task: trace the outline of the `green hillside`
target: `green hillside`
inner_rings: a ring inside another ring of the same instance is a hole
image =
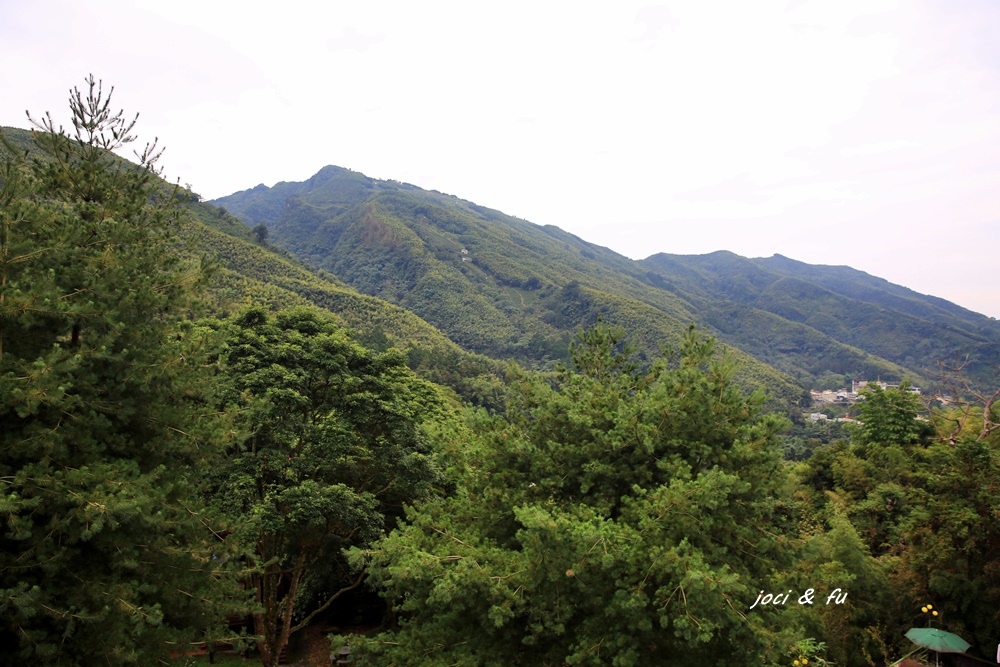
[[[398,304],[438,327],[462,347],[496,358],[510,358],[539,367],[565,356],[572,332],[601,318],[624,325],[648,354],[676,340],[691,322],[707,329],[746,357],[745,383],[761,381],[788,400],[831,375],[863,378],[910,379],[919,384],[932,384],[937,361],[973,354],[980,374],[999,359],[1000,327],[993,321],[937,298],[922,295],[846,267],[816,267],[779,257],[754,261],[724,251],[702,256],[658,255],[637,262],[551,226],[540,226],[445,194],[394,181],[376,180],[341,167],[326,166],[306,182],[261,186],[214,201],[251,225],[266,224],[274,243],[364,293]]]
[[[261,245],[244,223],[223,209],[199,201],[192,193],[184,191],[190,216],[184,222],[184,236],[197,239],[196,249],[215,262],[210,292],[217,314],[230,313],[252,304],[265,304],[275,309],[299,305],[317,307],[333,314],[365,344],[378,350],[393,346],[407,352],[411,366],[426,378],[452,388],[464,399],[476,404],[496,408],[501,404],[501,377],[504,372],[502,363],[463,349],[442,332],[410,311],[378,298],[362,294],[325,272],[309,267],[288,252],[270,244]],[[30,131],[3,127],[3,136],[16,150],[33,151]]]
[[[447,195],[396,182],[380,181],[337,167],[326,167],[305,183],[280,183],[270,189],[263,186],[214,201],[251,225],[267,224],[272,241],[362,292],[398,304],[439,328],[462,347],[495,358],[509,358],[539,368],[566,358],[569,343],[578,328],[602,319],[623,325],[649,356],[678,341],[691,323],[708,324],[691,302],[682,296],[649,283],[642,266],[607,249],[593,245],[554,227],[542,227]],[[766,386],[784,406],[800,401],[802,390],[791,378],[737,349],[732,352],[744,362],[740,380],[746,387]]]
[[[480,405],[497,407],[499,403],[499,377],[502,373],[502,363],[464,350],[440,331],[410,311],[377,298],[361,294],[337,280],[328,273],[303,266],[299,261],[270,246],[265,247],[251,241],[249,229],[221,210],[204,203],[193,203],[191,207],[196,219],[188,233],[199,235],[201,249],[217,258],[220,266],[213,283],[213,292],[222,304],[266,304],[275,309],[296,305],[312,305],[335,314],[344,325],[355,331],[362,342],[377,349],[393,346],[408,352],[412,366],[427,378],[453,388],[465,399]]]
[[[772,357],[796,346],[815,355],[820,348],[828,370],[835,373],[855,373],[861,368],[869,378],[878,373],[899,379],[901,373],[924,382],[937,371],[937,361],[950,363],[970,357],[969,374],[987,383],[995,376],[995,368],[1000,359],[1000,327],[996,321],[936,297],[926,296],[852,268],[840,266],[813,266],[777,255],[762,259],[747,259],[724,251],[701,256],[657,254],[639,263],[670,279],[677,288],[699,294],[704,300],[730,303],[729,314],[709,318],[721,329],[740,325],[749,318],[759,323],[739,335],[748,350],[781,367]],[[776,342],[758,334],[769,329],[759,322],[783,320],[788,337]],[[891,361],[897,368],[887,372],[874,358]],[[836,341],[855,351],[834,350],[830,343]]]

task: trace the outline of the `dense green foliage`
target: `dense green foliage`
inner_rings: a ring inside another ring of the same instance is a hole
[[[790,515],[775,436],[782,422],[759,413],[760,397],[745,397],[732,382],[733,365],[724,358],[712,358],[712,343],[689,333],[677,353],[642,371],[629,348],[620,349],[623,331],[601,326],[583,335],[572,353],[577,372],[561,371],[552,386],[536,377],[524,376],[505,420],[477,415],[456,455],[457,489],[450,496],[418,506],[408,513],[406,523],[368,554],[371,574],[402,615],[401,631],[365,641],[360,649],[380,664],[579,665],[673,665],[682,654],[689,665],[758,665],[776,649],[765,618],[744,613],[757,588],[771,586],[778,570],[791,566],[792,549],[785,538]]]
[[[780,439],[785,459],[792,461],[808,459],[818,449],[838,440],[847,440],[849,436],[849,429],[847,423],[832,420],[822,421],[812,421],[804,420],[799,423],[794,423],[780,435]],[[828,408],[826,412],[833,412]]]
[[[67,135],[46,116],[35,135],[36,156],[25,160],[19,148],[7,142],[0,199],[0,490],[0,647],[11,664],[97,665],[148,664],[167,653],[168,641],[193,641],[199,628],[221,621],[221,610],[209,603],[215,585],[207,549],[210,535],[202,526],[193,471],[209,463],[225,437],[212,410],[206,410],[209,392],[199,368],[198,335],[178,321],[190,306],[201,271],[164,248],[177,247],[177,200],[165,193],[154,169],[156,152],[148,146],[138,166],[111,158],[111,152],[132,141],[132,123],[109,107],[110,97],[90,78],[86,92],[74,91],[70,99],[74,132]]]
[[[258,307],[243,314],[232,325],[221,325],[226,338],[221,360],[227,380],[222,399],[238,409],[237,426],[243,434],[210,474],[212,503],[231,525],[228,541],[235,541],[248,568],[248,584],[257,595],[256,627],[263,664],[273,666],[292,633],[304,628],[312,617],[361,582],[362,575],[352,572],[340,554],[348,547],[368,545],[402,510],[402,504],[420,497],[434,484],[436,476],[421,423],[443,418],[442,401],[431,385],[414,377],[396,350],[375,354],[353,342],[341,328],[310,310],[285,311],[272,320]],[[309,614],[301,613],[311,594],[314,607]]]
[[[813,520],[838,524],[862,545],[857,567],[867,571],[868,606],[846,620],[837,664],[869,664],[857,659],[858,645],[873,649],[887,637],[898,636],[911,626],[925,623],[918,610],[929,602],[939,611],[938,625],[961,635],[980,648],[971,651],[987,656],[1000,629],[1000,537],[996,520],[1000,505],[994,492],[1000,475],[1000,440],[993,434],[971,428],[949,437],[936,436],[935,425],[949,433],[951,412],[933,414],[930,422],[921,416],[923,405],[906,388],[883,390],[876,387],[866,390],[867,400],[862,403],[861,425],[854,430],[850,443],[842,442],[819,450],[799,468],[802,497]]]

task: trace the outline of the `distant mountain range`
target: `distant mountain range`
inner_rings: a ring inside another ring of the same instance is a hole
[[[939,363],[970,357],[969,373],[980,382],[993,382],[1000,357],[1000,323],[939,298],[923,295],[849,267],[813,266],[777,255],[764,259],[749,259],[724,251],[698,256],[658,254],[637,262],[552,226],[540,226],[446,194],[395,181],[376,180],[341,167],[327,166],[307,181],[256,187],[212,201],[250,226],[266,224],[272,242],[310,265],[325,270],[351,288],[411,310],[467,350],[538,367],[564,358],[575,330],[599,319],[621,324],[648,355],[673,342],[692,323],[717,336],[743,360],[743,381],[763,384],[784,401],[798,400],[804,388],[853,378],[893,380],[908,378],[916,384],[931,384]]]

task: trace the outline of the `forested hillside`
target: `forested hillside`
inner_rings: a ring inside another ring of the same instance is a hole
[[[969,355],[974,361],[969,370],[976,381],[989,382],[989,369],[1000,360],[1000,326],[991,319],[844,267],[814,267],[778,257],[753,261],[724,252],[698,257],[658,254],[638,263],[550,226],[539,226],[448,195],[393,181],[380,181],[340,167],[326,167],[306,182],[260,186],[216,201],[250,225],[266,225],[274,242],[361,291],[401,305],[434,324],[462,346],[493,357],[512,358],[533,366],[564,358],[574,329],[592,324],[599,318],[625,326],[647,355],[655,354],[662,343],[676,343],[688,324],[695,322],[747,356],[746,375],[788,400],[795,394],[788,379],[806,387],[839,378],[911,379],[915,384],[930,385],[941,361],[952,363]]]
[[[724,251],[702,256],[656,254],[640,262],[688,293],[701,295],[705,300],[735,304],[733,311],[745,314],[726,317],[725,310],[713,309],[709,320],[720,329],[738,325],[742,317],[764,317],[768,313],[796,325],[894,363],[912,372],[937,371],[937,360],[951,364],[969,357],[967,372],[985,383],[992,381],[1000,355],[1000,326],[996,321],[936,297],[923,295],[846,266],[813,266],[777,255],[769,258],[747,259]],[[828,360],[827,371],[848,375],[864,361],[846,350],[819,349],[814,355]],[[768,341],[783,349],[777,339],[767,336],[747,350],[767,354]],[[756,325],[747,328],[761,334],[773,327]],[[873,366],[866,370],[869,378],[878,370]]]
[[[184,233],[198,240],[199,248],[213,257],[217,263],[211,279],[211,296],[220,312],[230,312],[241,305],[262,304],[274,309],[299,305],[316,307],[331,314],[345,326],[355,331],[360,341],[376,349],[385,349],[391,346],[406,351],[410,366],[422,376],[454,389],[460,397],[477,405],[494,408],[502,406],[503,363],[465,350],[440,331],[410,311],[383,300],[362,294],[337,280],[327,272],[312,269],[275,247],[254,242],[248,228],[223,210],[204,203],[189,202],[188,207],[192,214]]]
[[[412,367],[423,376],[455,389],[459,395],[475,404],[494,408],[499,406],[503,363],[464,350],[442,332],[413,313],[384,300],[364,295],[325,272],[310,267],[274,245],[259,242],[245,224],[224,210],[200,201],[192,192],[182,189],[172,194],[189,213],[181,221],[183,237],[193,243],[197,253],[211,259],[208,297],[215,313],[228,313],[250,304],[264,304],[272,308],[312,305],[330,313],[345,326],[355,330],[367,345],[380,349],[394,346],[407,352]],[[17,128],[1,128],[11,147],[37,156],[29,131]]]

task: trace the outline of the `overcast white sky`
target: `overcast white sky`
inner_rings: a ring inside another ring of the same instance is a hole
[[[810,263],[847,265],[1000,318],[1000,16],[997,0],[793,0],[545,2],[340,1],[310,2],[0,0],[0,124],[26,127],[25,109],[65,120],[67,91],[90,73],[115,86],[115,106],[140,113],[140,137],[160,137],[167,176],[211,199],[262,184],[305,179],[328,163],[445,192],[542,224],[552,224],[636,259],[658,252],[697,254],[726,249],[751,258],[779,253]]]

